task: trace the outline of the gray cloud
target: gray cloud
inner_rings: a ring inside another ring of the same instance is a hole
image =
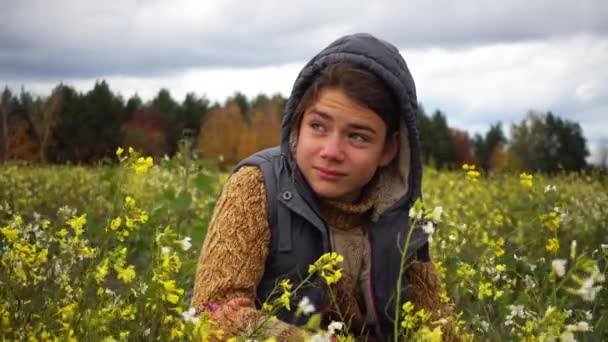
[[[600,36],[608,36],[608,4],[603,1],[494,1],[388,1],[384,2],[344,1],[307,1],[283,3],[276,1],[242,2],[232,1],[108,1],[102,2],[25,0],[21,1],[4,1],[0,6],[0,77],[10,79],[41,79],[104,77],[115,75],[155,76],[171,74],[185,69],[227,67],[248,68],[306,60],[319,49],[340,35],[357,31],[368,31],[386,39],[405,49],[417,49],[438,46],[446,48],[460,48],[499,42],[527,41],[585,33]]]

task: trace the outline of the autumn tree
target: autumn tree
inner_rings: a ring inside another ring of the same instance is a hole
[[[121,145],[132,147],[146,155],[158,157],[168,154],[169,150],[168,135],[168,126],[163,116],[156,108],[146,107],[142,107],[134,112],[129,120],[122,127],[122,133],[123,139]]]
[[[499,122],[490,126],[489,130],[485,133],[485,137],[479,134],[475,135],[473,142],[473,148],[475,156],[481,168],[488,172],[492,167],[492,157],[494,153],[498,153],[495,157],[495,162],[498,162],[499,155],[501,151],[499,150],[508,142],[502,130],[502,124]]]
[[[218,160],[222,163],[236,163],[239,159],[239,147],[241,136],[246,132],[247,126],[242,118],[241,108],[236,102],[229,102],[223,107],[213,109],[207,113],[207,117],[200,131],[197,146],[197,151],[201,156]]]
[[[450,129],[451,138],[454,146],[455,152],[455,159],[456,165],[469,164],[475,164],[476,162],[475,158],[472,151],[471,141],[467,132],[455,129]]]

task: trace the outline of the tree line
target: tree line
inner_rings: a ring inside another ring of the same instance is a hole
[[[282,111],[287,99],[278,94],[270,97],[263,94],[251,99],[238,92],[221,103],[212,103],[204,96],[188,93],[181,102],[175,100],[167,89],[161,89],[152,100],[144,103],[137,94],[125,99],[119,94],[113,92],[105,81],[98,81],[89,92],[80,92],[68,85],[58,84],[48,96],[35,96],[23,89],[15,95],[6,86],[0,98],[0,163],[10,160],[47,163],[93,163],[112,159],[117,146],[130,146],[154,157],[174,156],[182,139],[191,139],[194,152],[205,158],[212,158],[221,164],[230,165],[256,151],[279,143]],[[486,133],[469,136],[468,132],[449,127],[446,114],[439,110],[427,114],[420,103],[418,111],[418,120],[424,162],[440,168],[457,168],[463,164],[474,164],[486,171],[526,171],[541,172],[578,171],[587,167],[585,160],[589,153],[583,133],[578,123],[563,119],[551,112],[528,112],[522,122],[511,124],[511,139],[507,140],[500,122],[491,125]]]

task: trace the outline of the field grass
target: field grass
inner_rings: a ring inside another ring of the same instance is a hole
[[[188,290],[192,287],[197,259],[216,198],[228,174],[220,171],[211,163],[180,154],[174,159],[157,161],[153,167],[145,157],[123,151],[121,165],[77,166],[31,166],[7,164],[0,167],[0,339],[37,340],[146,340],[150,339],[173,340],[205,339],[207,335],[220,332],[205,316],[196,319],[189,316]],[[605,287],[608,253],[608,181],[598,175],[565,174],[550,177],[542,175],[486,175],[469,168],[450,172],[427,168],[424,175],[423,192],[424,206],[429,210],[441,211],[432,240],[432,254],[448,299],[456,306],[464,339],[485,340],[608,340],[608,292]]]

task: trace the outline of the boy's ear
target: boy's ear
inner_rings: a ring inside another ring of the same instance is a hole
[[[399,150],[398,137],[399,139],[399,132],[397,131],[392,134],[387,140],[384,145],[381,158],[380,159],[379,166],[383,167],[388,165],[394,159],[397,154]]]

